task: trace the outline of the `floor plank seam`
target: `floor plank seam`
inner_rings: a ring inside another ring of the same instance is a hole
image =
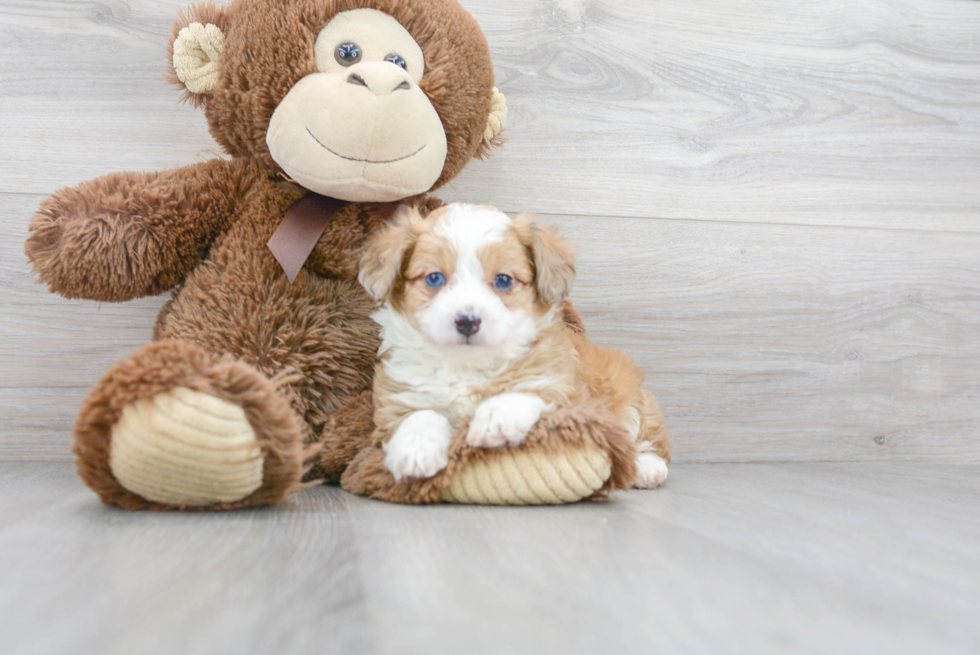
[[[687,217],[639,216],[601,214],[581,214],[551,213],[543,211],[530,210],[536,215],[540,217],[585,219],[596,218],[619,220],[637,220],[670,221],[761,227],[773,226],[799,228],[816,228],[918,233],[937,234],[968,235],[975,236],[980,235],[980,230],[931,229],[908,227],[894,227],[870,225],[853,225],[818,223],[763,221],[731,220]],[[517,210],[503,209],[508,213],[519,213],[526,210]]]

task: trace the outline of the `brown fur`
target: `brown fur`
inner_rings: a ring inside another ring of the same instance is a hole
[[[514,220],[514,230],[526,252],[527,259],[532,269],[534,284],[541,302],[547,305],[555,304],[565,299],[571,290],[571,285],[575,275],[575,256],[568,244],[558,236],[557,231],[539,226],[529,214],[522,214]]]
[[[254,162],[214,160],[160,173],[115,173],[61,190],[42,202],[32,221],[25,249],[40,280],[65,297],[117,302],[164,292],[180,284],[188,273],[201,263],[215,237],[227,230],[248,199],[246,190],[263,175]]]
[[[320,453],[305,476],[304,480],[322,480],[328,483],[336,484],[340,482],[342,472],[361,450],[370,447],[373,430],[373,402],[371,392],[365,392],[352,400],[343,408],[331,416],[328,423],[324,426]]]
[[[562,310],[563,320],[566,326],[572,331],[577,334],[584,335],[587,331],[581,316],[570,301],[566,299],[562,304]]]
[[[648,443],[652,451],[670,463],[671,446],[664,419],[653,394],[642,388],[644,381],[643,373],[631,358],[621,351],[592,343],[581,334],[576,334],[568,330],[569,338],[576,356],[576,377],[585,387],[584,396],[598,401],[620,420],[624,420],[630,408],[635,408],[641,418],[637,438],[639,444]]]

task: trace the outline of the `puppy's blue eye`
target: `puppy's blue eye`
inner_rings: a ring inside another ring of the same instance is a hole
[[[494,283],[494,287],[499,290],[503,291],[507,291],[511,289],[513,285],[513,278],[505,274],[500,274],[496,276]]]
[[[442,273],[436,272],[437,273],[432,273],[426,276],[425,279],[426,284],[431,288],[439,288],[445,284],[445,278]]]

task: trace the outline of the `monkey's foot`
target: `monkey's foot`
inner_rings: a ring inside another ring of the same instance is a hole
[[[240,500],[257,490],[262,485],[263,457],[254,432],[241,406],[181,386],[152,397],[139,399],[123,408],[119,421],[113,426],[109,465],[112,473],[122,486],[148,500],[166,504],[199,506]]]
[[[301,421],[268,378],[246,363],[213,357],[190,343],[173,341],[152,344],[111,368],[87,398],[75,424],[75,448],[80,476],[107,503],[130,509],[221,509],[274,504],[300,486],[304,455]]]

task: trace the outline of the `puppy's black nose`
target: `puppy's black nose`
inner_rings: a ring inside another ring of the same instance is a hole
[[[464,336],[468,337],[478,332],[481,324],[481,319],[474,316],[460,314],[456,317],[455,324],[457,331]]]

